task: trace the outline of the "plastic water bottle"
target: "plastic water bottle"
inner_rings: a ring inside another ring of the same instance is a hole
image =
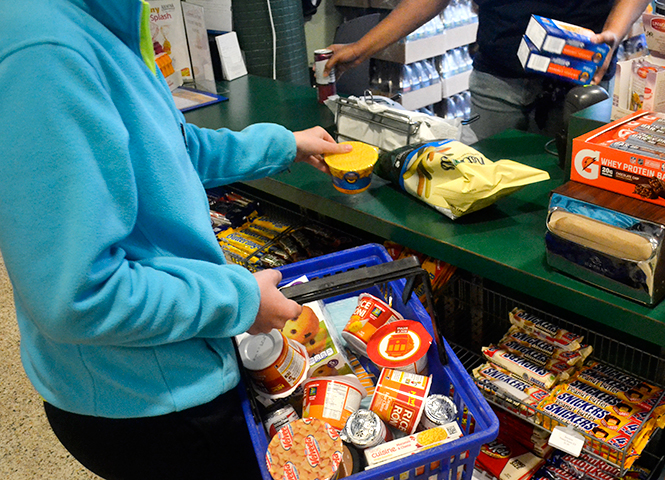
[[[400,92],[405,93],[412,91],[413,87],[413,73],[411,67],[408,65],[403,65],[400,75],[400,79],[399,86]]]
[[[430,83],[433,84],[440,83],[441,79],[439,74],[437,70],[433,64],[432,61],[428,60],[424,60],[423,65],[428,72],[428,73],[430,77]]]
[[[425,66],[424,66],[422,61],[413,63],[413,67],[419,79],[421,88],[423,88],[431,85],[431,76]]]

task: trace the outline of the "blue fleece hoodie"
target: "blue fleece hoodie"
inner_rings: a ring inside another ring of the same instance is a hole
[[[258,309],[259,289],[251,273],[237,265],[226,265],[211,228],[205,188],[274,174],[285,169],[295,159],[296,145],[293,133],[277,125],[259,124],[238,132],[206,130],[187,124],[175,106],[166,83],[147,66],[141,55],[141,32],[147,33],[142,0],[23,0],[0,1],[0,248],[12,283],[20,331],[22,362],[30,380],[47,402],[74,413],[117,418],[160,415],[205,403],[237,384],[239,375],[230,338],[251,326]]]

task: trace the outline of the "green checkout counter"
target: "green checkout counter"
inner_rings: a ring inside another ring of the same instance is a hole
[[[554,270],[547,265],[545,251],[546,214],[551,191],[565,182],[566,177],[555,156],[546,153],[545,146],[549,138],[516,131],[507,131],[478,143],[474,147],[492,160],[511,159],[549,172],[551,180],[530,185],[482,210],[453,221],[375,176],[370,189],[358,195],[346,195],[335,190],[329,177],[307,165],[296,164],[288,171],[274,177],[245,183],[250,187],[291,204],[333,219],[375,236],[391,240],[446,262],[527,296],[566,311],[568,320],[572,322],[586,318],[596,323],[596,329],[611,338],[633,339],[643,343],[656,357],[665,358],[665,301],[651,308],[587,284]],[[317,103],[316,89],[249,75],[230,82],[219,82],[218,91],[230,100],[186,112],[188,122],[205,127],[239,130],[255,122],[275,122],[295,131],[319,125],[333,131],[335,118],[328,108]]]

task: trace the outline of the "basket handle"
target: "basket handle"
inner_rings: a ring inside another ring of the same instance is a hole
[[[405,305],[411,296],[418,280],[424,283],[427,303],[426,307],[431,318],[433,330],[435,334],[439,357],[443,366],[448,365],[448,357],[445,349],[443,337],[439,333],[437,320],[432,298],[431,285],[429,275],[421,266],[419,261],[415,255],[398,260],[346,271],[281,288],[281,292],[288,298],[302,304],[360,290],[391,281],[406,278],[406,285],[403,291],[402,301]]]

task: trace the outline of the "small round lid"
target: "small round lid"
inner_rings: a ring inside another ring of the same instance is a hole
[[[359,409],[348,418],[344,428],[344,434],[348,439],[349,443],[356,445],[361,448],[363,448],[377,443],[377,438],[384,438],[384,426],[382,421],[378,415],[373,411],[365,409]]]
[[[367,355],[376,365],[386,368],[403,367],[414,363],[425,355],[432,341],[432,337],[420,323],[412,320],[398,320],[381,326],[371,337],[367,347]]]
[[[435,394],[428,397],[425,404],[425,415],[434,423],[441,425],[454,421],[457,417],[457,407],[451,398],[447,396],[439,394]]]
[[[270,333],[264,334],[250,335],[244,338],[238,347],[243,365],[249,370],[262,370],[271,366],[278,358],[282,350],[284,342],[284,337],[280,331],[273,329]]]

